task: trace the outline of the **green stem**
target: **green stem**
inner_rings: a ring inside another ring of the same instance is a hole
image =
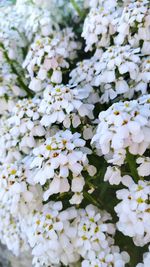
[[[21,88],[25,91],[26,91],[27,95],[31,97],[35,96],[34,95],[34,93],[30,90],[28,88],[21,78],[20,75],[17,70],[13,63],[12,59],[11,61],[4,46],[1,42],[0,45],[0,46],[3,50],[3,54],[8,64],[10,65],[12,72],[16,74],[17,76],[17,80]]]
[[[140,179],[137,171],[136,160],[134,155],[130,154],[130,153],[127,149],[126,160],[128,165],[131,172],[132,177],[136,183],[140,180],[138,179]]]
[[[75,0],[70,0],[71,3],[78,14],[81,18],[83,18],[83,14],[84,15],[82,11],[80,9],[78,5]]]
[[[89,193],[84,191],[83,194],[85,199],[90,200],[88,201],[99,208],[103,209],[103,203],[100,203],[100,200],[99,202],[92,197]]]

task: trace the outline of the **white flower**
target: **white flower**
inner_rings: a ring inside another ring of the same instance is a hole
[[[111,267],[115,266],[116,267],[125,267],[126,263],[128,263],[130,259],[128,253],[124,252],[120,252],[120,250],[118,246],[113,246],[99,253],[95,254],[89,253],[88,257],[87,257],[88,259],[82,261],[82,267],[93,267],[97,266],[99,267],[103,266],[104,263],[106,267],[110,266]]]
[[[52,75],[51,78],[51,82],[56,84],[60,84],[62,81],[62,72],[59,70],[54,70]]]
[[[9,209],[6,208],[9,206],[5,205],[2,205],[1,203],[0,208],[0,218],[1,216],[0,225],[0,236],[2,244],[6,245],[9,251],[10,250],[15,256],[19,256],[21,252],[23,252],[29,250],[29,248],[26,235],[21,226],[22,222],[22,220],[14,217],[10,214]]]
[[[149,229],[150,225],[150,214],[149,209],[150,211],[149,197],[150,187],[149,182],[145,181],[139,181],[138,184],[133,183],[128,185],[128,189],[124,189],[117,191],[117,198],[121,200],[121,201],[115,208],[116,213],[119,218],[119,221],[117,222],[117,226],[119,230],[120,231],[125,235],[132,237],[135,244],[135,245],[139,246],[143,246],[148,243],[149,243],[150,239]]]
[[[103,103],[109,102],[118,96],[122,95],[126,98],[131,99],[135,92],[146,92],[140,85],[138,81],[140,78],[140,73],[141,61],[139,55],[140,49],[138,48],[133,49],[130,45],[126,45],[124,46],[111,46],[107,48],[105,52],[103,52],[99,49],[97,49],[93,57],[90,58],[78,63],[76,68],[72,70],[70,74],[71,78],[70,80],[70,84],[78,84],[82,87],[86,86],[90,92],[89,101],[94,103],[98,102]],[[99,99],[99,94],[101,96]]]
[[[45,37],[37,36],[32,44],[23,64],[23,67],[27,69],[29,76],[31,80],[30,84],[30,88],[34,91],[44,90],[45,83],[49,82],[58,83],[58,84],[62,82],[62,69],[69,69],[69,64],[76,56],[76,50],[80,48],[80,44],[75,41],[75,35],[71,28],[65,28],[64,30],[56,32],[50,37]]]
[[[53,33],[54,30],[52,29],[57,25],[52,18],[50,13],[48,9],[46,8],[42,8],[28,1],[24,0],[25,1],[19,0],[16,3],[15,7],[14,5],[15,12],[17,12],[16,16],[20,18],[21,18],[21,22],[16,19],[14,21],[20,22],[19,27],[21,26],[23,27],[22,31],[29,42],[31,42],[37,33],[42,35],[43,36],[47,36]],[[12,11],[12,5],[11,7],[11,13]]]
[[[35,147],[37,141],[36,141],[35,137],[41,137],[45,135],[45,130],[41,124],[40,123],[40,115],[38,111],[38,107],[40,100],[36,98],[31,99],[33,100],[27,99],[19,100],[14,108],[13,107],[11,118],[8,118],[5,122],[3,126],[2,131],[1,138],[0,138],[2,146],[1,147],[2,151],[5,151],[6,155],[9,155],[10,151],[10,150],[14,149],[18,151],[18,153],[21,152],[28,154],[31,149],[31,148]]]
[[[103,53],[101,57],[94,66],[95,68],[95,72],[92,78],[91,84],[96,87],[100,86],[100,89],[102,93],[101,99],[100,100],[102,103],[107,102],[111,99],[114,99],[117,95],[124,94],[125,94],[126,98],[131,98],[133,94],[130,93],[130,86],[131,80],[133,84],[138,78],[139,73],[140,61],[139,55],[136,54],[141,51],[137,47],[136,49],[132,49],[132,47],[128,45],[125,46],[111,46]],[[128,73],[129,77],[128,79],[127,75]]]
[[[139,157],[139,159],[138,157],[136,161],[138,165],[139,163],[140,165],[137,169],[139,176],[145,177],[143,176],[149,176],[150,174],[150,158],[148,157]]]
[[[130,153],[136,155],[138,154],[141,155],[149,148],[150,144],[150,139],[149,116],[150,112],[149,95],[137,99],[139,100],[135,100],[128,102],[120,102],[113,104],[107,111],[103,111],[99,114],[99,118],[100,122],[98,126],[97,131],[92,140],[92,142],[95,142],[96,148],[101,150],[104,155],[106,155],[108,162],[119,165],[123,164],[125,159],[126,149],[128,148]]]
[[[117,2],[116,5],[115,5],[110,6],[108,3],[108,5],[104,5],[104,3],[101,3],[96,7],[91,8],[89,13],[84,22],[83,30],[82,35],[86,41],[86,46],[85,51],[92,50],[94,44],[96,44],[96,47],[105,47],[109,45],[110,43],[110,38],[116,31],[115,22],[119,15],[119,9],[117,9]]]
[[[86,171],[91,176],[95,175],[96,171],[95,167],[90,165],[87,157],[87,153],[85,148],[83,149],[85,142],[84,140],[80,138],[80,134],[77,133],[73,134],[68,130],[64,131],[60,131],[51,137],[47,138],[45,142],[33,150],[33,157],[31,157],[31,162],[29,167],[31,170],[29,173],[29,179],[33,180],[34,183],[39,183],[42,185],[46,185],[45,187],[44,200],[47,200],[50,195],[66,192],[70,191],[70,185],[69,181],[71,178],[71,191],[76,193],[80,193],[83,189],[85,183],[84,178],[82,175],[82,171]],[[86,150],[89,152],[91,150]]]
[[[145,44],[147,47],[150,39],[149,27],[150,25],[149,16],[150,18],[149,5],[149,1],[147,0],[140,1],[136,0],[137,1],[129,1],[125,7],[119,20],[118,19],[117,28],[118,34],[115,40],[117,44],[123,44],[126,39],[133,47],[137,47],[141,46],[143,55],[144,54],[149,54],[149,50],[148,46],[145,50]]]
[[[28,236],[29,243],[32,248],[33,262],[33,266],[40,266],[35,263],[39,262],[41,266],[60,266],[60,262],[66,265],[66,266],[70,263],[75,262],[79,260],[79,256],[76,252],[70,241],[71,241],[71,237],[75,235],[76,231],[73,227],[71,227],[70,221],[76,217],[77,213],[74,208],[62,211],[62,202],[49,202],[48,204],[43,206],[42,210],[34,214],[31,220],[31,225],[29,229]]]
[[[79,88],[84,89],[85,89],[89,92],[88,103],[95,103],[99,102],[99,96],[98,92],[93,88],[92,80],[93,81],[95,74],[95,70],[97,65],[98,65],[102,52],[102,50],[101,49],[97,49],[94,55],[94,56],[89,59],[86,59],[80,62],[78,62],[76,68],[71,71],[70,74],[71,79],[70,79],[69,83],[72,85],[77,84]]]
[[[51,126],[51,124],[56,123],[63,123],[64,127],[69,128],[72,122],[73,127],[75,128],[79,126],[84,116],[89,116],[87,117],[93,118],[92,109],[93,111],[94,106],[89,104],[84,104],[83,101],[85,97],[85,99],[90,95],[83,89],[81,90],[77,88],[73,89],[72,89],[68,86],[66,86],[62,85],[53,87],[52,85],[48,85],[43,94],[44,97],[40,104],[39,108],[39,112],[43,114],[43,117],[41,121],[41,124],[45,126]]]
[[[30,83],[29,86],[30,89],[37,92],[40,91],[41,91],[42,87],[41,80],[37,79],[38,78],[33,78]]]
[[[111,185],[116,184],[116,185],[120,184],[122,178],[121,176],[121,172],[119,168],[115,166],[111,167],[110,165],[109,168],[108,166],[104,177],[104,181],[109,181],[109,182]]]
[[[0,169],[0,186],[1,190],[0,195],[1,204],[8,206],[7,209],[9,208],[9,212],[14,216],[21,214],[27,215],[30,209],[34,210],[34,208],[42,203],[42,192],[40,188],[40,186],[31,186],[28,180],[26,171],[24,166],[21,162],[17,163],[16,162],[13,164],[3,164]],[[36,200],[36,196],[38,192],[38,201]]]
[[[83,198],[83,193],[80,193],[78,192],[74,194],[69,201],[70,204],[73,205],[79,205],[82,201],[84,197]]]

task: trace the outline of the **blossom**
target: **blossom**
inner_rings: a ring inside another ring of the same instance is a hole
[[[31,173],[29,174],[34,183],[39,183],[42,185],[46,185],[45,187],[44,200],[47,200],[51,195],[70,191],[70,184],[69,180],[71,180],[71,191],[77,193],[82,191],[85,183],[84,178],[81,172],[86,171],[91,176],[95,175],[96,171],[96,167],[90,165],[88,160],[87,155],[90,151],[87,147],[87,153],[84,140],[80,138],[81,134],[77,133],[72,134],[68,129],[64,131],[59,131],[54,135],[46,139],[46,141],[42,144],[33,150],[33,156],[31,156],[31,163],[29,166]],[[78,183],[76,186],[76,182]]]
[[[139,48],[133,49],[130,45],[123,46],[119,46],[115,45],[117,46],[112,46],[108,47],[106,51],[102,55],[95,65],[95,75],[92,81],[92,85],[98,87],[99,85],[101,90],[102,94],[100,101],[103,103],[108,102],[113,99],[122,94],[127,98],[131,98],[134,92],[130,93],[130,86],[131,80],[133,84],[137,80],[139,73],[140,59],[138,54],[141,50]]]
[[[39,112],[44,115],[43,116],[41,122],[41,124],[45,126],[49,126],[54,123],[63,123],[64,127],[69,128],[72,124],[74,128],[78,127],[80,124],[83,117],[87,116],[91,118],[93,118],[92,111],[94,107],[93,105],[88,104],[84,104],[83,100],[87,98],[89,94],[86,90],[82,89],[82,90],[76,88],[72,89],[68,86],[66,86],[62,85],[53,87],[52,85],[48,85],[43,94],[43,99],[40,104],[39,108]]]
[[[27,242],[27,238],[24,232],[21,227],[22,221],[12,216],[6,206],[1,204],[0,207],[0,218],[1,216],[0,225],[0,234],[1,242],[5,245],[6,245],[9,250],[16,256],[19,256],[21,252],[29,250],[29,247]]]
[[[149,194],[150,190],[149,185],[150,187],[149,182],[140,180],[137,184],[133,183],[129,185],[127,189],[124,189],[117,191],[117,198],[122,201],[114,208],[119,218],[119,221],[117,222],[117,226],[119,230],[120,231],[125,235],[132,237],[134,242],[137,246],[144,246],[144,245],[149,243],[150,239],[149,228],[150,227],[149,223],[150,219],[149,210],[150,207],[149,202]]]
[[[1,203],[4,205],[8,204],[10,211],[10,213],[14,216],[18,215],[18,213],[24,214],[25,215],[30,210],[34,210],[38,204],[39,208],[42,202],[42,198],[41,199],[40,195],[42,196],[42,191],[40,187],[40,186],[33,187],[28,179],[24,164],[22,163],[19,164],[16,162],[12,164],[5,163],[3,166],[0,167],[0,189],[1,187],[0,197]],[[36,198],[38,194],[38,202]]]
[[[100,113],[99,116],[100,123],[98,125],[97,131],[92,140],[93,144],[95,142],[96,148],[100,149],[105,156],[106,154],[107,161],[111,163],[120,165],[124,163],[127,148],[131,154],[137,155],[143,155],[145,151],[149,148],[150,143],[149,136],[149,111],[150,107],[149,102],[149,94],[136,100],[121,102],[121,101],[112,105],[109,109]],[[116,154],[118,154],[117,159]]]
[[[82,0],[69,1],[65,0],[24,0],[8,1],[2,0],[0,6],[0,156],[0,240],[15,256],[20,257],[22,253],[28,254],[33,261],[26,265],[37,267],[123,267],[134,264],[126,251],[122,251],[121,247],[126,247],[134,258],[139,247],[150,245],[150,184],[149,180],[150,172],[150,99],[149,91],[150,83],[150,5],[149,0]],[[143,263],[139,263],[136,267],[149,267],[150,253],[148,247],[148,252],[143,254]],[[134,246],[130,249],[130,244],[124,243],[127,238],[133,239]]]
[[[83,260],[82,263],[82,267],[92,267],[96,266],[101,267],[104,263],[106,267],[107,266],[124,267],[129,261],[129,257],[128,253],[124,252],[122,252],[120,253],[119,247],[115,246],[110,247],[112,248],[108,248],[108,249],[101,252],[96,255],[89,253],[90,255],[88,260]]]
[[[89,13],[84,22],[83,30],[82,35],[84,38],[86,42],[86,46],[85,51],[92,50],[94,43],[98,47],[105,47],[110,45],[110,40],[111,36],[115,34],[116,30],[115,23],[116,25],[116,21],[120,14],[119,9],[118,7],[117,9],[117,4],[115,0],[114,2],[115,4],[111,6],[109,4],[107,5],[103,4],[105,3],[100,3],[97,7],[93,7],[91,8]],[[103,2],[105,1],[100,1]]]
[[[72,223],[76,229],[77,233],[76,238],[72,241],[79,254],[82,256],[83,260],[81,264],[83,267],[88,266],[95,266],[96,263],[100,267],[105,258],[108,267],[112,262],[117,266],[122,266],[129,261],[129,256],[126,252],[118,253],[120,252],[118,247],[114,247],[113,244],[114,242],[113,237],[115,233],[115,229],[114,225],[108,222],[111,218],[110,214],[105,211],[104,212],[100,211],[93,205],[88,205],[85,209],[81,209],[78,211],[78,215],[76,219]],[[116,264],[118,260],[118,265]]]
[[[108,166],[104,177],[104,181],[109,181],[110,184],[114,184],[118,185],[121,181],[121,172],[119,168],[114,166],[113,167],[109,166],[109,168]]]
[[[135,0],[137,1],[129,1],[129,3],[125,6],[117,26],[117,30],[119,34],[117,35],[116,39],[116,43],[119,44],[123,44],[126,39],[127,39],[130,44],[134,47],[140,46],[141,43],[141,49],[143,54],[149,54],[149,47],[148,49],[150,36],[149,29],[150,24],[149,19],[150,15],[149,8],[149,1],[147,0],[141,1]]]
[[[48,204],[44,205],[42,210],[39,212],[37,212],[33,215],[31,223],[30,230],[28,233],[28,237],[29,243],[32,248],[33,260],[33,266],[60,266],[60,263],[67,265],[70,263],[78,261],[79,257],[73,247],[70,241],[71,237],[75,235],[75,229],[70,225],[70,221],[76,217],[77,213],[75,209],[73,208],[63,211],[62,210],[62,202],[49,202]]]
[[[8,120],[4,122],[1,137],[2,146],[1,149],[3,152],[3,148],[6,154],[9,154],[9,149],[15,148],[15,151],[18,145],[18,152],[28,153],[30,149],[34,147],[36,145],[36,141],[35,137],[41,137],[45,135],[45,130],[41,124],[40,123],[40,115],[38,111],[38,109],[39,99],[34,98],[36,99],[29,100],[31,99],[27,99],[19,100],[16,104],[16,105],[13,109],[11,118],[7,119]]]
[[[53,37],[48,37],[36,36],[34,43],[32,43],[31,47],[27,55],[23,64],[23,67],[27,69],[31,81],[29,85],[29,88],[36,92],[44,89],[46,82],[52,82],[58,84],[62,82],[62,73],[63,69],[69,69],[69,64],[76,56],[76,50],[80,48],[79,43],[75,41],[75,35],[71,28],[66,28],[62,31],[53,33]],[[36,88],[37,83],[38,87]]]
[[[113,225],[107,222],[111,217],[108,213],[99,211],[94,205],[89,205],[84,209],[80,209],[78,210],[72,207],[62,211],[62,202],[49,202],[48,204],[44,205],[42,209],[34,214],[31,221],[30,230],[28,234],[29,243],[32,248],[33,260],[33,266],[48,266],[50,265],[59,266],[62,262],[65,266],[78,262],[82,255],[83,261],[82,266],[85,266],[86,262],[93,260],[102,256],[106,258],[108,262],[113,259],[115,263],[122,263],[122,266],[129,261],[129,255],[125,252],[120,253],[118,246],[110,246],[113,241],[114,230],[115,230]],[[105,256],[110,253],[109,257]]]
[[[148,157],[139,157],[139,159],[138,157],[136,161],[138,165],[139,164],[140,164],[138,168],[137,169],[139,176],[145,177],[143,176],[149,176],[150,174],[150,158]]]
[[[99,93],[98,92],[93,86],[93,78],[94,80],[96,70],[95,69],[97,64],[99,64],[99,61],[102,54],[102,50],[101,49],[97,49],[95,53],[90,59],[86,59],[80,62],[78,62],[76,68],[73,69],[70,73],[70,82],[69,80],[70,85],[72,85],[76,84],[80,88],[87,89],[85,90],[89,91],[89,96],[87,100],[88,103],[92,103],[94,104],[100,101]]]

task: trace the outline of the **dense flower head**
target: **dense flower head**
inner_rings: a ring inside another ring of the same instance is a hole
[[[75,42],[75,35],[71,28],[66,28],[59,32],[53,33],[52,37],[45,37],[37,36],[28,53],[22,66],[28,70],[29,76],[31,80],[29,88],[37,92],[43,90],[46,82],[52,82],[59,85],[62,81],[63,70],[68,69],[69,67],[69,61],[72,61],[76,56],[76,50],[80,48],[79,42]]]
[[[18,14],[22,17],[23,23],[23,28],[24,34],[28,41],[31,42],[35,35],[39,34],[43,36],[47,36],[53,33],[53,28],[58,27],[58,24],[53,22],[50,11],[45,8],[41,8],[41,7],[32,3],[28,1],[27,1],[23,3],[19,3],[19,1],[17,1],[16,5],[15,9],[16,7],[17,16]]]
[[[27,241],[27,238],[22,228],[22,221],[15,217],[13,217],[9,211],[10,210],[6,208],[6,204],[0,204],[0,218],[1,216],[0,225],[0,236],[2,244],[6,245],[11,252],[16,256],[19,256],[21,252],[28,250],[29,248]]]
[[[143,64],[141,64],[140,55],[140,48],[133,48],[129,45],[124,46],[109,46],[103,54],[101,49],[97,49],[95,53],[92,58],[84,60],[78,63],[76,68],[72,70],[70,74],[71,78],[70,80],[70,84],[76,83],[83,87],[86,85],[87,89],[91,92],[93,102],[107,103],[117,97],[122,95],[126,98],[130,99],[136,94],[142,95],[143,93],[147,93],[147,89],[149,81],[148,74],[148,66],[143,60]]]
[[[88,118],[93,118],[92,109],[93,111],[94,106],[89,104],[84,104],[83,101],[88,98],[89,94],[85,87],[85,89],[72,88],[68,86],[62,85],[55,85],[57,86],[48,85],[43,94],[43,99],[40,104],[39,109],[39,113],[40,111],[42,115],[43,114],[41,122],[41,124],[45,126],[49,126],[53,124],[54,123],[63,123],[64,127],[69,128],[72,124],[74,128],[78,127],[81,123],[81,120],[86,116],[90,117]]]
[[[149,114],[150,116],[150,111],[149,94],[136,100],[121,102],[121,101],[112,105],[109,109],[100,113],[99,116],[100,123],[98,125],[97,131],[93,139],[97,148],[101,149],[102,154],[106,155],[108,162],[119,165],[123,164],[126,156],[127,148],[131,154],[138,155],[143,155],[146,150],[150,147],[150,130],[149,126],[150,122]]]
[[[5,120],[3,124],[0,140],[1,138],[1,149],[2,153],[5,153],[5,156],[8,156],[13,148],[19,153],[29,153],[30,149],[35,147],[37,141],[34,137],[41,137],[45,135],[45,130],[41,124],[40,123],[40,115],[38,111],[39,99],[35,98],[33,99],[26,99],[20,100],[18,101],[13,109],[11,118],[8,118],[6,122]]]
[[[16,59],[20,62],[22,62],[23,58],[22,49],[23,48],[25,47],[27,43],[25,38],[21,38],[18,28],[20,29],[20,32],[24,32],[23,27],[23,22],[22,24],[23,19],[22,19],[21,15],[17,14],[16,8],[13,6],[8,5],[8,6],[1,7],[2,11],[0,13],[0,43],[4,45],[7,50],[10,59]],[[6,18],[7,16],[7,20]]]
[[[0,114],[11,112],[11,111],[15,104],[18,100],[18,96],[24,96],[24,92],[19,88],[17,81],[17,76],[11,72],[11,71],[8,65],[3,62],[1,67],[0,65],[0,69],[1,73],[0,80]]]
[[[144,181],[140,180],[137,185],[133,182],[130,183],[127,189],[124,189],[117,191],[117,198],[122,201],[114,208],[119,218],[119,221],[117,222],[117,226],[120,231],[125,235],[132,237],[134,242],[137,246],[144,246],[144,245],[149,243],[150,239],[149,227],[150,227],[149,223],[150,221],[150,206],[149,199],[150,185],[148,181]]]
[[[135,267],[149,267],[150,263],[150,146],[150,0],[12,0],[1,0],[0,5],[0,155],[0,236],[1,243],[19,258],[19,263],[14,266],[55,267]],[[31,259],[28,264],[26,254]]]
[[[82,261],[82,267],[96,267],[94,266],[100,267],[104,266],[109,267],[107,266],[114,267],[112,266],[119,267],[125,267],[126,265],[129,261],[129,257],[128,253],[124,252],[120,252],[120,250],[118,246],[111,246],[111,247],[99,253],[96,256],[91,254],[91,255],[90,259]]]
[[[33,150],[33,156],[31,156],[31,163],[29,167],[31,171],[30,175],[34,182],[45,186],[44,200],[47,200],[51,195],[61,193],[67,192],[71,189],[72,192],[77,193],[81,193],[83,189],[85,182],[81,171],[85,171],[91,176],[96,173],[96,169],[94,166],[90,165],[87,156],[91,151],[85,147],[85,141],[82,139],[80,134],[76,133],[73,134],[68,130],[65,131],[59,131],[54,135],[46,139],[46,141],[42,144]],[[82,196],[80,199],[79,203],[82,201]],[[72,202],[77,200],[73,198]],[[71,180],[71,184],[70,186],[69,180]]]
[[[36,212],[33,216],[32,219],[29,234],[28,232],[29,243],[33,249],[32,248],[33,260],[33,265],[37,267],[40,266],[60,266],[60,263],[66,264],[78,261],[79,257],[73,247],[71,243],[71,236],[75,236],[76,231],[71,226],[70,222],[77,216],[77,211],[73,208],[63,211],[62,210],[62,202],[50,202],[46,204],[40,212]]]
[[[120,266],[124,266],[123,263],[128,262],[129,258],[128,254],[124,252],[120,253],[119,248],[113,246],[113,236],[115,232],[114,225],[107,222],[112,217],[106,212],[101,212],[94,205],[89,205],[84,209],[80,209],[78,210],[72,207],[62,211],[62,202],[50,202],[44,206],[40,212],[35,212],[32,219],[28,236],[30,245],[32,246],[33,262],[34,266],[58,266],[62,263],[66,266],[78,262],[81,256],[83,259],[82,266],[90,266],[85,264],[99,257],[104,259],[106,257],[109,267],[109,260],[122,263]],[[105,255],[109,253],[109,258]]]
[[[113,224],[106,223],[111,219],[111,215],[106,212],[102,213],[99,212],[97,208],[92,205],[88,205],[85,209],[81,209],[78,211],[78,215],[76,219],[74,220],[73,224],[77,230],[77,237],[79,237],[74,240],[74,245],[76,248],[78,252],[84,258],[88,258],[92,252],[96,254],[97,253],[106,249],[114,243],[114,241],[112,237],[113,236],[115,232],[115,228]]]
[[[112,0],[113,4],[111,6],[108,2],[108,5],[105,4],[104,1],[100,1],[103,3],[101,3],[96,7],[91,8],[89,13],[84,22],[83,30],[82,35],[84,38],[86,42],[86,46],[85,51],[92,50],[94,43],[98,47],[105,47],[110,45],[110,40],[111,36],[115,34],[116,30],[116,22],[120,14],[120,10],[116,8],[117,6],[117,2]]]
[[[143,54],[149,54],[150,50],[149,51],[150,35],[149,29],[150,25],[150,12],[149,10],[150,4],[148,0],[137,0],[135,1],[129,1],[129,3],[125,6],[120,19],[118,22],[117,28],[118,34],[116,38],[116,43],[119,44],[123,44],[126,39],[127,39],[130,44],[134,47],[140,46],[141,42],[142,43],[141,50]]]
[[[135,49],[131,48],[131,46],[127,45],[125,46],[110,46],[102,55],[100,59],[95,66],[95,77],[94,77],[92,82],[93,86],[100,86],[100,89],[102,93],[101,99],[100,99],[102,103],[108,102],[108,101],[113,99],[119,95],[125,95],[126,98],[130,98],[134,95],[134,90],[130,91],[130,84],[131,82],[135,82],[139,74],[140,57],[139,57],[138,53],[140,52],[139,48]],[[140,87],[139,90],[140,92]]]
[[[38,195],[38,203],[40,207],[40,200],[42,200],[42,198],[40,198],[41,191],[40,187],[34,187],[29,183],[24,164],[19,164],[15,162],[14,164],[4,164],[4,165],[0,167],[0,185],[1,189],[0,196],[1,204],[9,204],[10,214],[15,215],[20,212],[21,213],[26,214],[30,209],[34,210],[34,209],[37,205],[37,200],[35,201],[36,197],[34,196]]]

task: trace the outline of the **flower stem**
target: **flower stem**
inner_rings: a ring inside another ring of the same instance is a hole
[[[140,180],[138,179],[140,179],[137,171],[136,162],[135,156],[133,155],[127,150],[126,159],[128,165],[131,172],[132,177],[136,183]]]
[[[17,80],[21,88],[25,91],[26,91],[26,92],[29,97],[33,97],[34,95],[34,93],[29,89],[28,88],[21,78],[19,73],[18,72],[18,71],[13,63],[12,59],[11,61],[6,50],[3,44],[1,42],[0,44],[1,49],[2,47],[3,53],[3,54],[8,64],[9,64],[12,71],[14,73],[17,75]]]
[[[82,11],[80,9],[78,5],[75,0],[70,0],[71,3],[78,14],[81,18],[83,18],[83,14],[84,15]]]
[[[103,209],[103,203],[100,203],[100,201],[98,201],[89,194],[88,192],[84,191],[83,194],[85,199],[90,200],[88,201],[99,208]]]

